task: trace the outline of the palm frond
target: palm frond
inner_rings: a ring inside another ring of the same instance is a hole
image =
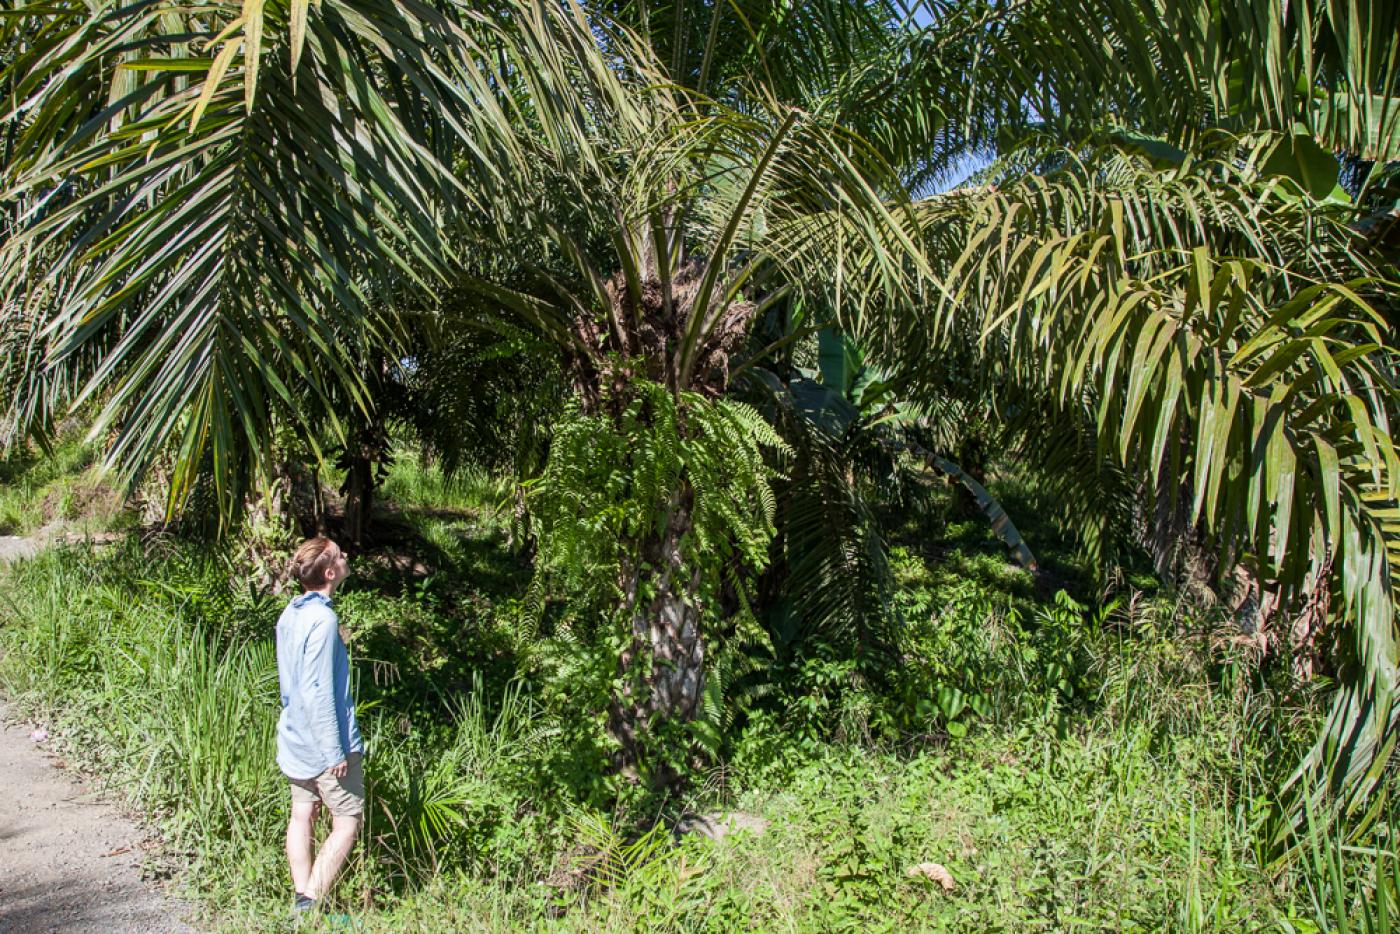
[[[1088,126],[1117,125],[1157,134],[1193,149],[1211,129],[1289,132],[1298,124],[1327,146],[1382,160],[1393,159],[1400,148],[1400,9],[1385,1],[1340,4],[1319,0],[1292,0],[1260,6],[1199,0],[1038,0],[939,1],[923,4],[934,24],[923,34],[929,54],[910,57],[901,93],[933,92],[934,100],[973,141],[979,128],[999,131],[1002,144],[1033,128],[1050,131],[1063,141],[1078,138]]]
[[[185,496],[207,454],[226,510],[265,459],[275,417],[303,423],[310,413],[293,404],[289,383],[308,385],[323,402],[318,416],[337,424],[330,386],[340,386],[361,408],[367,405],[360,376],[353,369],[357,346],[392,340],[392,321],[381,304],[402,282],[423,287],[448,254],[429,206],[454,182],[428,147],[455,92],[441,80],[425,39],[442,21],[426,6],[372,3],[320,5],[296,34],[306,45],[293,75],[289,31],[268,29],[259,44],[225,45],[214,58],[199,55],[234,17],[229,5],[208,4],[176,15],[162,4],[104,5],[85,20],[46,4],[30,4],[18,14],[69,25],[63,37],[29,49],[14,66],[21,84],[35,89],[20,108],[25,124],[8,171],[9,197],[22,198],[26,211],[5,247],[4,292],[24,298],[20,312],[42,320],[43,345],[24,377],[82,379],[77,401],[99,396],[105,401],[93,432],[116,431],[108,457],[134,477],[171,445],[180,451],[171,504]],[[21,254],[48,257],[41,281],[62,293],[62,301],[49,301],[49,287],[31,288]],[[394,73],[387,98],[369,76],[378,67]],[[45,413],[32,406],[13,420],[21,433]],[[131,52],[141,55],[113,73],[110,58]],[[393,95],[398,82],[413,83],[415,96]],[[255,94],[247,78],[254,67],[260,72]],[[267,7],[269,21],[284,13]]]
[[[1153,482],[1167,475],[1188,480],[1192,512],[1232,560],[1251,560],[1278,587],[1286,606],[1298,602],[1322,566],[1333,565],[1360,672],[1339,695],[1327,731],[1303,770],[1324,769],[1345,805],[1356,808],[1373,785],[1396,734],[1394,618],[1389,560],[1400,555],[1392,521],[1400,479],[1389,423],[1396,408],[1394,341],[1385,306],[1395,295],[1341,206],[1330,207],[1258,171],[1258,150],[1228,144],[1222,156],[1160,171],[1138,156],[1101,155],[1046,176],[1028,176],[1002,188],[958,193],[922,203],[944,294],[924,316],[882,315],[878,330],[882,355],[916,383],[943,346],[971,341],[993,366],[1066,406],[1092,401],[1101,445],[1125,466]]]
[[[802,383],[786,387],[772,373],[757,370],[750,382],[766,413],[792,451],[775,486],[779,530],[769,577],[771,594],[762,620],[777,653],[785,658],[813,638],[876,658],[893,648],[898,623],[890,613],[893,582],[878,521],[863,492],[850,447],[844,443],[847,428],[824,422],[812,400],[804,396]]]

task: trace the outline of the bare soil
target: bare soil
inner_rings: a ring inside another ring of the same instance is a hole
[[[180,919],[190,914],[190,906],[162,895],[144,876],[143,863],[151,837],[67,768],[62,758],[47,751],[47,740],[36,739],[33,726],[12,721],[8,708],[0,701],[0,930],[12,934],[59,932],[79,934],[123,934],[185,932],[194,930]],[[33,555],[44,543],[38,539],[0,535],[0,564]]]
[[[190,913],[189,906],[166,897],[143,877],[142,863],[149,835],[65,768],[61,759],[46,753],[43,743],[32,738],[32,727],[10,722],[7,709],[0,703],[0,930],[14,934],[46,932],[77,932],[81,934],[192,931],[180,918]]]

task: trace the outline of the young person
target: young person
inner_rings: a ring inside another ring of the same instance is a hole
[[[276,637],[281,709],[277,732],[277,764],[290,781],[291,813],[285,845],[296,895],[293,909],[299,913],[314,909],[333,884],[356,840],[364,802],[362,763],[363,748],[350,689],[348,653],[340,635],[338,618],[331,599],[348,574],[348,564],[342,550],[328,538],[316,537],[300,545],[291,561],[290,572],[305,592],[292,599],[277,622]],[[313,827],[322,805],[333,815],[332,831],[313,861]]]

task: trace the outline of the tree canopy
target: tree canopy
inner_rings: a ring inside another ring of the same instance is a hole
[[[400,360],[432,329],[472,328],[527,336],[557,355],[580,417],[655,428],[675,417],[678,461],[616,448],[622,474],[668,464],[614,569],[639,653],[660,653],[635,689],[642,695],[674,672],[686,698],[652,705],[648,715],[693,712],[703,671],[702,629],[722,605],[707,561],[734,548],[762,566],[770,475],[757,465],[793,453],[733,397],[759,391],[766,360],[819,329],[838,327],[887,378],[895,398],[928,414],[946,403],[1010,427],[1018,445],[1037,444],[1031,412],[1081,441],[1083,508],[1102,508],[1093,488],[1109,468],[1139,497],[1177,503],[1230,570],[1242,566],[1286,615],[1341,622],[1350,636],[1326,733],[1294,781],[1363,811],[1397,738],[1394,565],[1400,501],[1393,440],[1400,12],[1391,3],[1222,3],[1217,0],[976,0],[921,3],[468,3],[343,0],[64,2],[21,3],[0,14],[6,128],[1,276],[5,444],[43,435],[63,412],[93,402],[111,463],[133,479],[169,457],[172,510],[207,476],[227,517],[274,467],[273,438],[288,425],[304,434],[315,458],[383,406],[369,354]],[[974,184],[919,198],[969,152],[996,156]],[[727,445],[745,489],[707,501],[716,450]]]

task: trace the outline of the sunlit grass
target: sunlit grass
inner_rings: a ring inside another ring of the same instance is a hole
[[[1275,830],[1272,791],[1315,730],[1318,704],[1259,680],[1248,657],[1213,638],[1212,623],[1158,600],[1079,610],[1071,599],[1047,600],[987,542],[949,522],[933,562],[906,545],[893,551],[910,675],[986,693],[990,709],[962,714],[956,736],[935,704],[926,723],[894,742],[873,721],[892,700],[850,680],[817,684],[831,699],[807,726],[800,708],[757,707],[733,729],[733,757],[698,774],[692,797],[639,812],[626,785],[608,777],[596,676],[587,644],[569,630],[541,636],[521,604],[530,575],[505,545],[506,520],[495,504],[514,489],[485,476],[452,479],[400,457],[385,487],[390,506],[439,565],[425,573],[360,575],[338,600],[351,640],[367,753],[367,833],[335,898],[363,930],[1186,930],[1392,931],[1400,882],[1393,812],[1361,840],[1318,818],[1303,828],[1295,860],[1275,865],[1264,841]],[[20,710],[45,722],[71,762],[94,771],[157,824],[166,848],[155,856],[226,930],[279,930],[289,898],[280,842],[287,795],[272,758],[277,691],[270,633],[283,599],[250,591],[220,554],[169,538],[142,545],[133,537],[105,549],[59,548],[0,572],[0,690]],[[671,833],[684,810],[725,818],[739,811],[752,827],[715,841]],[[942,865],[956,882],[950,893],[908,872],[922,862]],[[862,725],[833,738],[828,721],[838,717]],[[797,703],[810,689],[775,684]]]
[[[119,522],[122,509],[122,497],[94,464],[94,448],[71,437],[56,445],[51,456],[41,456],[36,452],[21,452],[0,463],[0,535],[30,535],[47,526],[61,526],[70,531],[97,531]]]
[[[514,489],[511,482],[479,470],[469,469],[450,475],[444,473],[440,465],[411,450],[404,450],[399,452],[390,465],[381,488],[382,497],[400,509],[409,511],[418,510],[469,513],[484,511],[492,513],[507,509]]]

